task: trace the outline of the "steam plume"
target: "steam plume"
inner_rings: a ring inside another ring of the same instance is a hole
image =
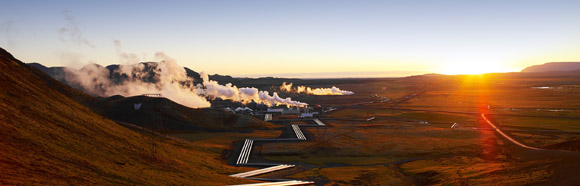
[[[276,92],[271,95],[266,91],[260,91],[256,88],[242,87],[244,88],[238,88],[230,83],[221,86],[217,81],[210,80],[207,74],[203,72],[200,74],[204,82],[195,85],[193,78],[187,76],[185,69],[177,64],[175,60],[160,52],[155,53],[155,60],[161,62],[155,63],[139,63],[119,65],[118,68],[113,68],[109,69],[99,65],[95,64],[88,65],[78,70],[70,68],[65,68],[66,80],[69,84],[83,89],[90,94],[96,96],[107,97],[115,95],[132,96],[146,94],[159,93],[168,98],[183,105],[194,108],[209,107],[211,105],[207,98],[218,98],[245,103],[253,102],[269,105],[306,106],[306,103],[291,100],[291,98],[280,98]],[[120,41],[115,40],[115,44],[118,48],[118,53],[121,60],[131,61],[140,60],[134,55],[119,51]]]
[[[208,74],[202,71],[200,74],[203,80],[203,86],[198,85],[198,92],[208,97],[226,99],[244,103],[248,103],[253,101],[257,103],[261,103],[265,104],[269,106],[278,105],[285,105],[290,107],[295,106],[302,107],[308,104],[296,101],[292,101],[291,98],[282,98],[275,92],[270,96],[268,91],[260,91],[256,88],[242,87],[244,88],[238,88],[230,83],[228,83],[225,85],[219,85],[217,81],[209,80]]]
[[[330,88],[315,88],[315,89],[308,87],[303,86],[299,86],[294,89],[292,89],[293,83],[286,84],[288,83],[284,82],[283,83],[280,87],[281,92],[282,91],[289,92],[303,93],[315,95],[351,95],[355,93],[351,91],[342,90],[334,86]]]
[[[115,95],[132,96],[153,93],[160,93],[164,96],[183,105],[194,108],[205,107],[209,107],[210,103],[204,98],[198,95],[194,86],[193,79],[187,76],[184,68],[176,64],[174,60],[170,58],[160,51],[154,56],[160,63],[143,63],[126,65],[122,65],[111,73],[108,69],[96,64],[87,65],[79,70],[66,68],[66,80],[72,84],[81,87],[88,93],[93,95],[106,97]],[[116,82],[109,78],[112,75],[117,75],[121,77],[126,77],[122,81]],[[155,72],[154,74],[149,72]],[[149,71],[144,70],[149,69]]]
[[[117,55],[119,56],[121,64],[133,64],[138,63],[141,61],[139,57],[136,54],[132,53],[128,53],[121,51],[122,45],[120,40],[113,40],[114,43],[116,48]]]
[[[286,92],[291,92],[292,90],[292,85],[293,85],[292,83],[286,84],[286,82],[282,82],[284,83],[280,86],[280,90]]]
[[[74,16],[70,15],[68,11],[63,11],[63,14],[68,23],[69,24],[65,27],[61,27],[59,30],[59,39],[64,42],[68,41],[71,42],[83,45],[86,45],[92,48],[96,47],[93,44],[89,43],[87,39],[85,39],[80,28],[80,22]]]
[[[5,21],[0,23],[0,33],[2,33],[3,37],[4,38],[0,39],[0,44],[3,45],[8,46],[6,47],[10,48],[15,46],[15,43],[11,36],[15,33],[14,24],[14,22],[9,20],[10,21]]]

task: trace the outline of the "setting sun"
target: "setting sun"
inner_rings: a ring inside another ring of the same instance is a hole
[[[478,74],[500,72],[510,72],[517,71],[517,69],[511,69],[506,66],[507,62],[502,62],[506,60],[496,59],[478,59],[475,57],[472,58],[456,59],[441,63],[443,65],[438,68],[440,68],[439,72],[443,74],[449,75],[468,74]]]
[[[12,1],[4,0],[0,9],[0,185],[221,185],[244,186],[271,185],[474,185],[580,185],[580,58],[580,1],[508,1],[502,0],[480,1],[382,1],[378,0],[294,1],[187,0],[165,1],[52,1],[40,0]]]
[[[468,74],[481,74],[486,73],[501,72],[505,72],[510,71],[498,65],[490,64],[483,64],[479,63],[471,64],[460,63],[458,64],[451,64],[447,66],[443,67],[443,68],[441,72],[443,74],[449,75]]]

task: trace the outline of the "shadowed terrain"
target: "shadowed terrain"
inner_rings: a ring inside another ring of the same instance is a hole
[[[0,184],[5,185],[61,185],[65,184],[82,185],[217,185],[238,183],[242,181],[226,175],[248,169],[224,166],[218,159],[219,154],[208,153],[203,148],[178,139],[168,137],[137,127],[131,130],[95,113],[85,105],[94,105],[98,100],[62,84],[36,69],[29,67],[1,49],[0,54],[0,106]]]
[[[294,168],[264,175],[264,178],[296,179],[314,181],[316,185],[551,185],[573,185],[579,181],[576,172],[580,171],[578,150],[580,135],[580,127],[577,122],[580,118],[580,73],[576,71],[561,72],[503,73],[452,76],[433,74],[400,78],[332,79],[233,78],[226,76],[214,76],[238,86],[253,86],[314,105],[337,109],[322,116],[327,128],[306,128],[302,131],[309,140],[299,143],[257,143],[252,152],[253,160],[295,164]],[[227,166],[227,160],[236,155],[236,141],[247,139],[272,138],[296,134],[286,128],[261,121],[249,115],[234,114],[217,109],[191,109],[165,98],[140,96],[129,97],[115,96],[97,99],[64,85],[41,72],[42,66],[31,64],[25,65],[6,53],[2,57],[2,67],[7,73],[2,74],[2,138],[1,165],[4,171],[0,178],[2,184],[27,184],[32,183],[55,184],[127,184],[148,185],[171,184],[216,185],[253,182],[224,176],[253,169]],[[280,91],[280,85],[284,82],[316,88],[336,86],[355,93],[347,96],[319,96]],[[525,145],[548,150],[528,150],[515,145],[491,129],[480,116],[485,112],[491,121],[512,138]],[[211,101],[217,108],[242,104],[218,99]],[[287,125],[304,125],[302,121],[288,121]],[[277,118],[297,118],[294,114]],[[460,127],[451,128],[456,122]]]
[[[180,105],[166,98],[139,96],[126,98],[121,96],[114,96],[102,100],[97,104],[96,108],[102,112],[110,119],[130,123],[164,133],[203,131],[225,131],[235,129],[250,129],[266,127],[271,127],[272,124],[247,115],[235,114],[215,109],[194,109]],[[134,108],[136,104],[140,105],[138,109]]]

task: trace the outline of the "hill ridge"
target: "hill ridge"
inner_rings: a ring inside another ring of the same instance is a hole
[[[541,72],[562,71],[571,71],[580,70],[580,62],[549,62],[543,64],[530,66],[525,68],[526,69],[521,70],[521,72]]]
[[[157,185],[186,185],[195,183],[201,185],[217,185],[242,183],[242,181],[228,177],[227,174],[239,172],[239,168],[229,167],[216,160],[219,155],[204,151],[202,147],[195,146],[188,142],[150,133],[145,131],[131,130],[99,115],[86,106],[95,103],[96,99],[57,81],[40,71],[26,65],[0,47],[0,109],[0,158],[0,185]]]

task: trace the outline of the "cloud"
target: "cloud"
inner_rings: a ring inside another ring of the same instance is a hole
[[[0,23],[0,31],[5,38],[5,43],[4,43],[6,47],[11,48],[15,46],[16,44],[12,38],[12,35],[15,31],[14,26],[14,22],[10,20]]]
[[[67,68],[66,75],[66,80],[70,83],[76,86],[81,87],[90,94],[96,96],[107,97],[115,95],[132,96],[155,93],[160,93],[165,97],[183,105],[193,108],[200,108],[212,106],[209,101],[197,93],[193,78],[187,76],[184,68],[178,65],[175,60],[169,57],[162,52],[157,52],[154,58],[160,62],[156,63],[141,63],[120,65],[119,68],[112,71],[102,66],[95,64],[88,65],[78,70]],[[111,79],[111,75],[116,75],[123,78],[122,82]]]
[[[302,86],[299,86],[294,89],[292,89],[293,83],[286,84],[288,83],[284,82],[283,83],[280,87],[280,90],[286,92],[304,93],[308,94],[317,95],[352,95],[355,93],[351,91],[342,90],[334,86],[330,88],[314,88]]]
[[[298,101],[294,101],[290,98],[281,98],[275,91],[271,96],[268,91],[260,91],[256,88],[252,87],[248,87],[238,88],[230,83],[224,85],[220,85],[217,81],[210,80],[208,74],[202,71],[200,74],[203,80],[202,86],[198,86],[198,91],[204,95],[213,98],[217,98],[231,100],[244,103],[248,103],[252,102],[261,103],[265,104],[269,106],[280,105],[285,105],[289,107],[298,107],[307,106],[308,104]]]
[[[77,68],[87,64],[87,63],[82,62],[83,55],[79,54],[81,53],[70,51],[62,50],[57,52],[59,58],[62,63],[66,64],[66,66],[74,67]]]
[[[122,44],[120,40],[113,40],[116,50],[116,52],[119,57],[120,63],[123,64],[132,64],[139,63],[141,60],[136,54],[132,53],[127,53],[122,51]]]
[[[280,98],[277,93],[270,94],[266,91],[260,91],[256,88],[248,87],[239,88],[229,83],[221,85],[216,81],[210,80],[208,74],[204,72],[199,73],[204,81],[196,85],[194,83],[194,79],[188,76],[185,70],[182,66],[178,65],[176,61],[162,52],[156,52],[155,57],[157,63],[127,63],[120,65],[116,68],[109,69],[96,64],[90,64],[78,70],[77,69],[67,68],[66,73],[66,80],[75,87],[80,87],[90,94],[96,96],[107,97],[115,95],[131,96],[160,93],[163,96],[183,105],[194,108],[210,107],[211,105],[208,99],[220,98],[226,100],[230,100],[245,103],[255,102],[269,105],[304,106],[308,105],[302,102],[294,101],[290,98]],[[117,47],[120,60],[126,60],[127,56],[132,56],[120,50],[121,41],[115,40],[114,42]],[[127,60],[129,62],[134,60]]]
[[[283,91],[287,92],[291,92],[292,90],[293,83],[286,84],[286,82],[282,82],[284,83],[280,86],[280,90]]]
[[[85,45],[92,48],[96,47],[92,44],[85,38],[84,37],[80,28],[80,22],[73,16],[68,13],[70,12],[65,10],[62,14],[67,22],[67,24],[65,27],[61,27],[58,31],[59,35],[59,39],[64,42],[69,42],[81,45]]]

